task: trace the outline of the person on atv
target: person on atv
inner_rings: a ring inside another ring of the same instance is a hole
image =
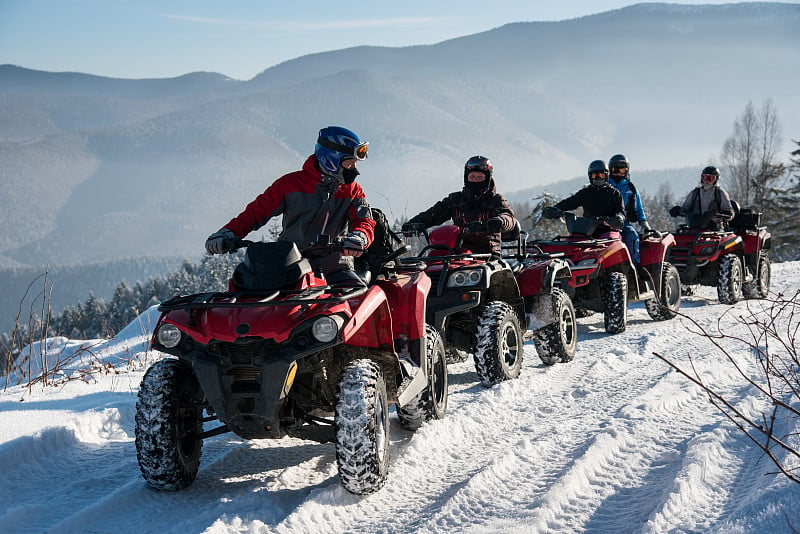
[[[608,166],[610,170],[610,178],[609,183],[620,192],[623,198],[626,219],[622,232],[622,239],[628,250],[634,264],[639,265],[640,259],[639,233],[634,228],[632,223],[637,222],[643,234],[652,230],[647,220],[641,198],[636,188],[630,179],[628,159],[622,154],[616,154],[609,159]]]
[[[582,207],[584,216],[598,218],[598,224],[592,237],[607,238],[620,238],[620,231],[624,227],[625,215],[622,194],[609,184],[609,170],[604,160],[595,160],[590,163],[587,171],[590,184],[569,197],[562,200],[553,206],[548,206],[543,209],[542,215],[547,218],[553,219],[561,217],[563,211],[570,211]]]
[[[687,215],[693,216],[700,222],[696,225],[705,230],[723,230],[726,223],[734,217],[734,210],[728,193],[719,186],[720,170],[714,166],[706,166],[701,173],[701,184],[689,193],[681,206],[673,206],[669,212],[670,216],[675,217]]]
[[[360,256],[373,240],[375,223],[362,188],[354,181],[358,175],[357,162],[367,158],[368,142],[363,142],[352,130],[337,126],[329,126],[319,131],[314,153],[308,156],[301,169],[282,176],[260,194],[239,214],[207,238],[205,246],[209,255],[229,252],[235,240],[243,238],[250,232],[262,227],[273,217],[282,215],[282,230],[278,237],[279,241],[295,242],[301,250],[308,247],[321,233],[343,238],[343,251],[310,260],[314,270],[323,274],[330,285],[359,287],[366,285],[353,269],[353,256]]]
[[[439,225],[451,219],[455,225],[464,228],[463,246],[475,253],[489,253],[501,255],[502,233],[512,230],[516,225],[515,215],[507,200],[497,192],[493,176],[493,167],[491,161],[483,156],[475,156],[468,159],[464,167],[464,189],[452,193],[429,208],[408,220],[402,227],[402,232],[407,234],[412,233],[419,229]]]

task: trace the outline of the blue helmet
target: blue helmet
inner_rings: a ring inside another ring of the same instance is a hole
[[[315,148],[315,155],[319,163],[322,173],[336,178],[343,179],[341,163],[343,159],[352,158],[362,160],[367,158],[368,142],[362,142],[357,134],[347,128],[336,126],[330,126],[320,130]]]

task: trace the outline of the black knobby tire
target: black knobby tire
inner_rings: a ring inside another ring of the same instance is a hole
[[[681,302],[681,283],[679,274],[675,266],[665,261],[662,268],[662,278],[661,283],[660,298],[647,300],[645,304],[648,313],[652,319],[660,321],[673,319],[677,314],[680,308]]]
[[[624,273],[615,271],[610,273],[605,280],[603,290],[604,316],[604,324],[606,332],[612,334],[620,333],[625,331],[627,323],[627,278]]]
[[[473,345],[475,347],[473,355],[477,374],[484,387],[491,387],[501,382],[518,377],[520,373],[523,359],[523,334],[518,315],[510,305],[502,301],[490,301],[480,313]]]
[[[135,418],[135,444],[141,473],[148,485],[159,490],[176,491],[189,486],[197,475],[202,447],[202,430],[203,394],[190,365],[185,361],[168,358],[156,363],[148,369],[140,385]]]
[[[447,361],[443,342],[440,333],[432,326],[426,324],[426,357],[428,373],[428,380],[426,388],[404,406],[397,406],[396,411],[402,426],[408,430],[416,430],[421,427],[423,423],[433,419],[442,419],[446,411],[448,395],[448,382]]]
[[[720,260],[718,271],[717,284],[717,291],[720,302],[724,304],[734,304],[739,301],[742,288],[743,275],[741,262],[738,256],[734,254],[724,254]]]
[[[561,289],[553,288],[551,292],[552,311],[553,323],[535,332],[533,338],[534,344],[541,361],[546,365],[570,362],[574,357],[577,345],[577,333],[576,314],[570,297]]]
[[[758,256],[758,263],[753,281],[745,283],[742,288],[745,298],[750,299],[763,299],[767,297],[769,291],[771,279],[771,266],[769,258],[765,253],[761,252]]]
[[[379,366],[371,360],[362,359],[353,361],[346,366],[340,377],[335,411],[336,455],[339,474],[342,484],[347,491],[360,495],[368,494],[376,491],[384,485],[388,473],[389,453],[389,426],[388,397],[384,378]]]

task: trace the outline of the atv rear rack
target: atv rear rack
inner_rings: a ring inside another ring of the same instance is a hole
[[[598,246],[619,241],[618,239],[609,239],[611,238],[597,239],[589,238],[586,240],[570,241],[568,237],[562,236],[558,236],[550,240],[536,240],[526,243],[526,246],[553,245],[559,245],[557,246],[567,245],[586,248],[594,246]]]
[[[161,313],[176,310],[186,310],[212,308],[241,308],[271,306],[299,306],[320,303],[333,303],[342,302],[363,295],[369,288],[359,287],[341,287],[321,286],[299,290],[281,290],[265,292],[244,291],[228,292],[211,292],[175,297],[160,304],[158,309]],[[258,300],[239,301],[243,298],[251,299],[255,297]],[[332,295],[324,298],[317,297],[326,293]]]

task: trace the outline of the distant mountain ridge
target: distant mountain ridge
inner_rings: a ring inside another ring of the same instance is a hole
[[[461,185],[463,163],[470,155],[485,154],[494,161],[499,189],[512,198],[534,189],[583,175],[588,161],[624,151],[637,171],[700,166],[715,160],[737,116],[748,102],[773,99],[788,138],[800,131],[800,102],[795,93],[800,81],[800,4],[747,3],[718,5],[644,4],[559,22],[521,22],[431,45],[398,48],[358,47],[303,56],[269,68],[249,81],[236,81],[215,73],[192,73],[169,79],[126,80],[75,73],[46,73],[11,65],[0,65],[0,265],[72,264],[142,255],[191,256],[202,253],[202,241],[281,174],[297,169],[312,149],[318,128],[331,124],[348,125],[370,142],[370,158],[360,165],[362,183],[370,202],[396,218],[412,215]]]

